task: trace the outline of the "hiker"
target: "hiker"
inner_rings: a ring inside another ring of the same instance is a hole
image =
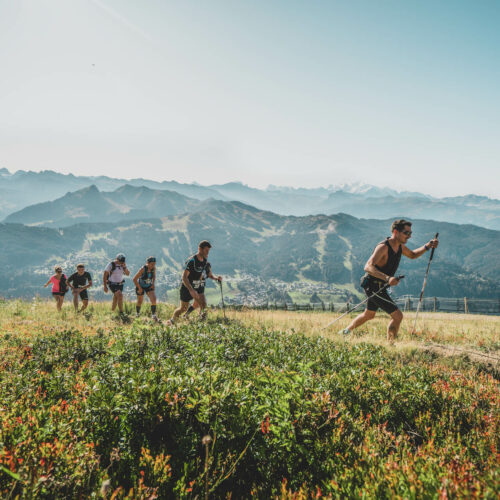
[[[394,277],[402,255],[411,259],[416,259],[432,248],[437,248],[439,240],[433,239],[420,248],[412,251],[405,246],[412,234],[411,228],[412,222],[400,218],[392,223],[392,235],[377,245],[364,267],[366,273],[362,279],[361,285],[367,297],[371,297],[367,302],[365,311],[356,317],[341,333],[348,334],[354,329],[375,317],[376,311],[380,308],[391,316],[387,331],[387,339],[392,342],[396,339],[403,316],[400,310],[387,292],[387,286],[397,286],[400,281]]]
[[[136,317],[139,317],[142,304],[145,293],[149,297],[151,304],[152,319],[157,322],[159,321],[156,312],[156,299],[155,290],[156,268],[156,257],[151,256],[146,259],[146,265],[142,266],[133,278],[136,288],[137,301],[136,308]]]
[[[56,306],[58,311],[61,311],[65,295],[68,289],[67,278],[60,266],[55,266],[54,270],[55,274],[45,283],[44,288],[45,288],[50,284],[52,284],[52,295],[56,301]]]
[[[187,312],[190,305],[190,301],[194,299],[195,302],[193,308],[199,308],[199,315],[201,319],[205,318],[206,301],[204,293],[205,283],[207,277],[222,282],[222,277],[213,275],[210,264],[207,260],[211,245],[208,241],[204,240],[199,243],[198,248],[198,253],[189,258],[186,262],[184,271],[182,277],[182,281],[180,289],[180,306],[174,311],[173,315],[168,324],[172,325],[182,313]]]
[[[82,313],[88,306],[88,294],[87,289],[92,287],[92,279],[90,273],[85,270],[85,266],[83,263],[79,263],[76,267],[77,271],[70,276],[67,281],[72,290],[73,296],[73,304],[76,311]],[[78,310],[79,297],[82,301],[82,306],[80,310]]]
[[[126,258],[124,254],[119,253],[114,260],[107,265],[103,274],[103,282],[104,292],[107,293],[109,288],[113,294],[112,310],[113,312],[118,304],[119,314],[123,316],[123,286],[124,282],[123,275],[129,276],[130,272],[125,263]]]

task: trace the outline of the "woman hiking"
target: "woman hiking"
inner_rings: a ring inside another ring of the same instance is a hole
[[[149,297],[151,304],[152,319],[158,323],[159,320],[156,314],[156,298],[155,291],[156,269],[156,257],[151,256],[146,259],[146,265],[142,266],[133,278],[136,288],[137,301],[136,308],[136,317],[139,317],[141,308],[145,294]]]
[[[57,266],[54,268],[55,274],[45,283],[44,288],[45,288],[52,284],[52,295],[56,301],[56,306],[58,311],[61,311],[65,295],[68,289],[67,278],[60,266]]]

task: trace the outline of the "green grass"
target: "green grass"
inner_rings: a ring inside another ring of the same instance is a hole
[[[170,329],[141,319],[125,324],[115,321],[107,305],[95,305],[88,319],[74,314],[68,307],[60,316],[42,303],[3,302],[0,306],[0,496],[31,498],[101,498],[104,490],[118,498],[202,498],[207,488],[211,498],[309,498],[316,495],[349,498],[496,498],[500,483],[498,460],[500,405],[498,380],[478,366],[451,366],[430,353],[403,353],[366,343],[340,343],[318,336],[283,332],[248,326],[235,319],[226,324],[217,316],[205,323],[195,322]],[[161,306],[161,314],[166,318],[172,311]]]

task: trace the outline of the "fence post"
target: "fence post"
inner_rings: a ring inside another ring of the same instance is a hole
[[[350,312],[350,304],[349,300],[346,304],[346,311],[349,312]]]
[[[435,313],[437,310],[437,297],[434,297],[433,304],[433,309]]]
[[[464,314],[467,314],[468,312],[468,310],[467,297],[464,297]]]

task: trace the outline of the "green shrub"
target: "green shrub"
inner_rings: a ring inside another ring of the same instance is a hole
[[[75,330],[33,335],[29,345],[10,335],[0,339],[2,358],[0,374],[0,493],[43,498],[77,498],[115,493],[117,497],[193,498],[203,496],[206,486],[214,498],[245,497],[301,496],[436,498],[446,492],[449,496],[494,498],[498,489],[499,383],[490,375],[468,371],[458,372],[425,359],[397,357],[373,345],[341,346],[329,340],[208,322],[171,329],[137,324],[116,329],[109,334],[85,335]],[[210,436],[210,444],[202,444],[203,436]]]

